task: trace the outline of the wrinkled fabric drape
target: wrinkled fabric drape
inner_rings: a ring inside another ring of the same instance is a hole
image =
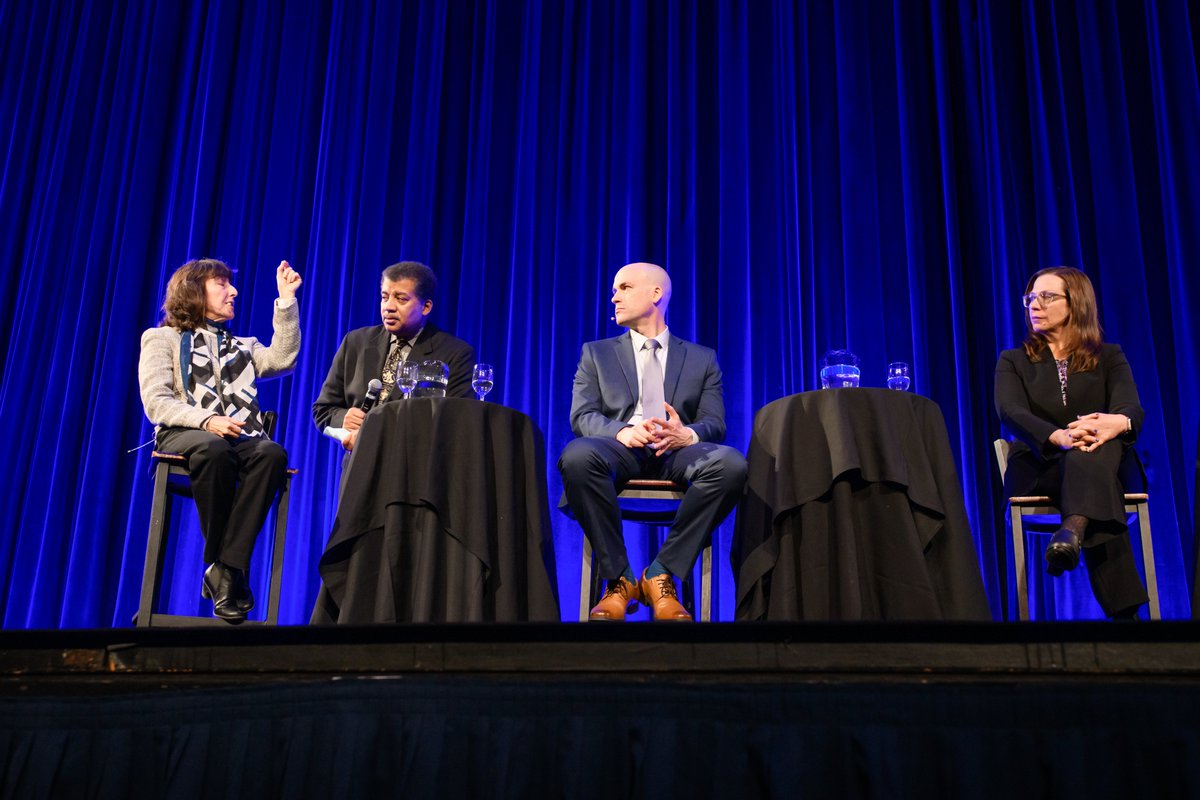
[[[725,375],[729,444],[745,449],[755,411],[772,400],[814,386],[824,350],[845,345],[861,356],[865,385],[882,386],[888,361],[911,362],[915,390],[936,400],[945,416],[994,617],[1004,617],[1010,595],[999,479],[989,443],[1001,432],[991,401],[995,354],[1023,336],[1018,295],[1034,269],[1060,263],[1082,266],[1096,282],[1106,336],[1126,349],[1148,414],[1138,446],[1148,468],[1164,617],[1187,616],[1192,557],[1200,292],[1200,90],[1197,74],[1200,9],[1185,0],[830,2],[452,0],[433,2],[0,0],[0,265],[0,413],[9,433],[9,454],[0,465],[0,608],[6,628],[127,625],[137,603],[149,510],[148,450],[125,452],[150,437],[134,380],[140,331],[156,323],[167,275],[191,256],[219,256],[238,269],[238,334],[269,336],[274,264],[286,257],[301,273],[302,354],[294,375],[261,385],[262,407],[280,412],[280,437],[299,472],[293,486],[281,621],[304,622],[317,590],[317,562],[333,522],[341,452],[313,428],[308,411],[343,332],[377,320],[378,271],[401,258],[426,261],[439,273],[436,323],[473,343],[498,376],[491,398],[529,414],[546,435],[549,496],[558,497],[557,453],[568,439],[571,379],[582,341],[616,333],[607,302],[612,273],[631,259],[661,262],[676,281],[668,322],[679,335],[717,349]],[[206,611],[198,596],[201,542],[191,509],[167,565],[171,612]],[[561,597],[575,597],[581,535],[572,521],[553,513]],[[1059,616],[1096,614],[1083,576],[1047,585]],[[718,533],[719,619],[733,618],[729,520]],[[251,577],[262,586],[266,559],[261,540]]]
[[[686,684],[564,680],[519,682],[459,676],[313,682],[301,685],[156,691],[83,698],[31,696],[0,698],[0,790],[7,796],[158,798],[452,796],[600,798],[667,795],[752,797],[841,796],[929,797],[947,795],[1049,796],[1066,798],[1194,796],[1200,784],[1200,748],[1193,730],[1200,694],[1194,684],[1031,681],[1014,686],[985,682],[736,682]],[[1088,758],[1102,747],[1105,758]]]

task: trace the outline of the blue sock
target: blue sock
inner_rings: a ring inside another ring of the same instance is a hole
[[[646,570],[645,575],[648,580],[664,574],[670,574],[668,569],[656,558],[655,559]]]
[[[628,564],[621,576],[631,583],[637,584],[638,580],[634,575],[631,567]]]

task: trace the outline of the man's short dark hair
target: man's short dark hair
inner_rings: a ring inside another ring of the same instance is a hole
[[[415,293],[422,303],[433,300],[436,290],[436,277],[430,267],[419,262],[411,261],[403,261],[387,267],[382,272],[381,281],[396,282],[407,279],[413,282]]]

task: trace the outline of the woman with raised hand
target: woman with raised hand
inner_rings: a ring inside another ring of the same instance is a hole
[[[183,264],[168,281],[161,325],[143,332],[139,365],[140,392],[146,415],[155,426],[156,449],[187,457],[192,490],[205,540],[202,595],[213,600],[215,616],[235,624],[243,621],[254,602],[246,577],[255,540],[284,480],[288,458],[283,448],[268,437],[257,399],[257,380],[290,373],[295,364],[300,347],[299,317],[296,296],[302,277],[283,260],[276,271],[278,298],[274,303],[273,336],[268,346],[254,338],[234,336],[226,326],[233,317],[236,292],[229,266],[216,259],[196,259]]]

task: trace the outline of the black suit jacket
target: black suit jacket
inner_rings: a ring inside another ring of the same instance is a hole
[[[343,339],[331,365],[319,396],[313,404],[313,421],[321,432],[328,426],[341,427],[348,408],[358,406],[365,397],[369,381],[380,377],[390,344],[390,334],[382,324],[350,331]],[[447,396],[468,398],[475,397],[470,385],[472,371],[476,356],[474,347],[428,322],[410,351],[409,360],[418,361],[436,359],[446,363],[450,370]]]
[[[632,342],[628,332],[616,337],[587,343],[583,347],[574,383],[570,418],[573,432],[578,436],[612,437],[625,426],[637,403],[639,392]],[[664,381],[664,398],[678,413],[683,424],[695,430],[701,442],[722,443],[725,433],[722,375],[713,350],[670,335]]]
[[[1058,457],[1062,451],[1047,442],[1050,434],[1083,415],[1095,412],[1125,414],[1132,422],[1133,432],[1121,438],[1127,443],[1133,442],[1143,423],[1144,416],[1130,366],[1119,344],[1103,344],[1098,365],[1090,371],[1069,374],[1067,381],[1067,405],[1063,406],[1059,378],[1055,360],[1047,353],[1040,362],[1031,362],[1022,349],[1005,350],[1001,353],[995,372],[995,405],[1004,427],[1021,441],[1014,444],[1011,456],[1027,450],[1042,459]]]

